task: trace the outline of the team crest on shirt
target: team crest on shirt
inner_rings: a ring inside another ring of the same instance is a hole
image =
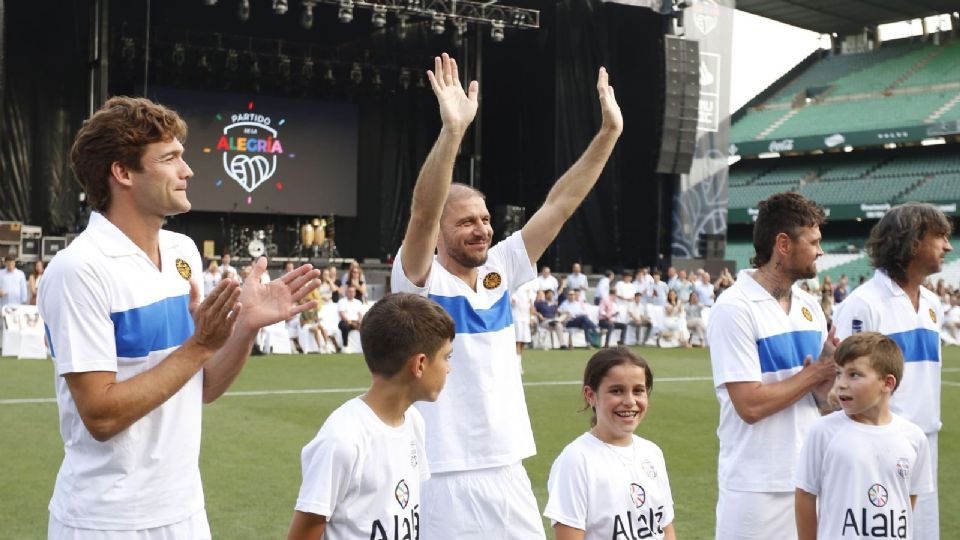
[[[896,473],[898,477],[905,480],[909,478],[910,466],[908,458],[898,458],[896,462]]]
[[[638,484],[634,483],[630,483],[630,494],[631,500],[635,506],[639,509],[645,504],[646,496],[644,488]]]
[[[650,479],[654,479],[657,477],[657,473],[656,469],[652,463],[648,460],[644,459],[640,466],[641,468],[646,474]]]
[[[397,501],[401,507],[401,509],[405,509],[409,501],[410,495],[410,491],[408,486],[402,478],[395,488],[395,496]]]
[[[937,323],[937,319],[935,311],[931,308],[929,310],[929,315],[933,323]]]
[[[485,276],[483,280],[483,286],[487,289],[495,289],[501,285],[502,279],[499,273],[495,272],[491,272]]]
[[[188,280],[192,277],[192,271],[189,264],[184,260],[180,258],[176,258],[175,265],[179,274],[180,274],[183,279]]]
[[[807,307],[803,307],[801,311],[805,319],[811,322],[813,321],[813,317],[811,312]]]
[[[876,507],[881,507],[885,506],[888,500],[888,492],[886,488],[880,484],[872,484],[868,490],[868,498],[872,505]]]

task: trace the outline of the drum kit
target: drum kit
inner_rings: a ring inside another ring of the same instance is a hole
[[[264,229],[253,229],[252,227],[242,226],[238,228],[231,226],[229,243],[231,247],[231,252],[238,255],[242,256],[246,254],[255,259],[261,256],[273,257],[278,255],[278,247],[274,240],[274,228],[272,224],[267,224]]]
[[[335,234],[334,225],[334,216],[330,214],[329,218],[316,217],[299,226],[300,237],[296,250],[301,256],[320,257],[334,257],[338,256],[336,245],[334,241]]]

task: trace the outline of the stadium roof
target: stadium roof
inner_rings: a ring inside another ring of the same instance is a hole
[[[736,5],[737,9],[791,25],[821,33],[833,33],[846,34],[860,32],[863,28],[876,25],[913,19],[940,14],[956,12],[958,4],[957,0],[754,0],[737,0]]]

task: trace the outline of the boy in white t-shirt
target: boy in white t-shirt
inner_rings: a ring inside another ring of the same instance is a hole
[[[449,368],[449,358],[455,333],[453,320],[439,304],[418,295],[398,293],[387,296],[373,305],[364,318],[360,329],[363,352],[372,376],[371,386],[365,394],[349,401],[331,413],[316,436],[301,452],[303,478],[287,540],[377,538],[418,538],[420,526],[420,482],[430,476],[424,448],[424,422],[418,411],[410,406],[416,401],[435,401],[444,385]]]
[[[933,488],[928,440],[920,428],[890,411],[891,396],[900,383],[904,362],[900,348],[891,338],[875,332],[863,332],[847,338],[836,351],[837,376],[833,393],[843,410],[821,418],[811,427],[802,449],[796,475],[795,511],[799,540],[846,538],[881,538],[918,539],[914,531],[914,507],[917,495],[931,492]]]

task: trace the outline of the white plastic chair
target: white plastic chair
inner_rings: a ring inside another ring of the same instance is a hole
[[[0,355],[17,357],[19,353],[20,343],[20,319],[18,311],[21,306],[17,305],[7,305],[2,307],[2,323],[3,327],[2,342],[0,345]]]
[[[18,359],[46,359],[48,356],[44,333],[44,324],[42,319],[36,306],[28,305],[23,305],[18,310],[20,325],[19,349],[17,355]]]
[[[262,349],[265,354],[291,354],[292,350],[290,342],[289,333],[283,320],[268,326],[263,329],[264,336]]]

